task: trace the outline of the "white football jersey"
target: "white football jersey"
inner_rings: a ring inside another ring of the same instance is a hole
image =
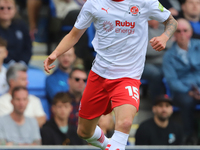
[[[92,67],[92,71],[93,71],[102,77],[109,79],[113,79],[125,77],[128,77],[136,79],[140,79],[143,71],[148,40],[148,20],[154,19],[160,22],[163,22],[169,18],[170,12],[163,7],[157,0],[126,0],[117,2],[113,0],[87,0],[82,9],[80,13],[74,26],[79,29],[88,28],[93,21],[96,31],[95,37],[92,42],[92,43],[97,54],[94,62]]]

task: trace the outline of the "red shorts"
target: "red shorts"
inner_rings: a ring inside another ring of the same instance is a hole
[[[112,79],[106,79],[101,77],[92,71],[90,71],[87,83],[87,85],[84,91],[81,101],[79,109],[79,116],[86,119],[93,119],[102,115],[103,114],[107,114],[111,112],[113,108],[125,104],[130,104],[136,107],[138,112],[140,100],[139,93],[140,80],[133,79],[125,77],[126,78]]]

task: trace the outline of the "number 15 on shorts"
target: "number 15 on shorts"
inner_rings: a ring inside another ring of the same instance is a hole
[[[135,98],[136,102],[138,102],[139,96],[138,90],[139,91],[136,87],[132,86],[126,86],[125,89],[127,89],[129,94],[129,96],[131,96],[134,100]]]

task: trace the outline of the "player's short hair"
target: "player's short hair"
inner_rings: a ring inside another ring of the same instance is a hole
[[[76,68],[72,68],[71,72],[69,74],[70,79],[71,78],[73,73],[78,70],[79,71],[81,71],[87,74],[87,72],[82,68],[74,67]]]
[[[12,64],[8,69],[6,73],[6,79],[8,84],[10,85],[10,80],[12,79],[16,79],[17,76],[17,72],[20,71],[27,72],[27,66],[25,64],[19,63],[14,63],[16,64]]]
[[[59,102],[66,103],[71,103],[71,98],[67,93],[63,92],[60,92],[56,94],[53,99],[52,104],[55,105]]]
[[[12,91],[12,98],[14,98],[16,92],[21,91],[19,90],[24,90],[28,92],[28,89],[26,87],[22,86],[16,86],[18,87],[14,87],[14,89]]]
[[[1,37],[0,38],[0,46],[7,47],[7,41]]]

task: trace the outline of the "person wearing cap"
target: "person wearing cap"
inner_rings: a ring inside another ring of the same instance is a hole
[[[156,96],[155,102],[152,108],[152,111],[154,115],[153,118],[151,118],[141,123],[136,133],[135,139],[136,139],[135,145],[179,145],[183,144],[182,134],[182,130],[179,125],[175,123],[169,119],[173,112],[172,101],[167,95],[162,95],[157,97]]]

